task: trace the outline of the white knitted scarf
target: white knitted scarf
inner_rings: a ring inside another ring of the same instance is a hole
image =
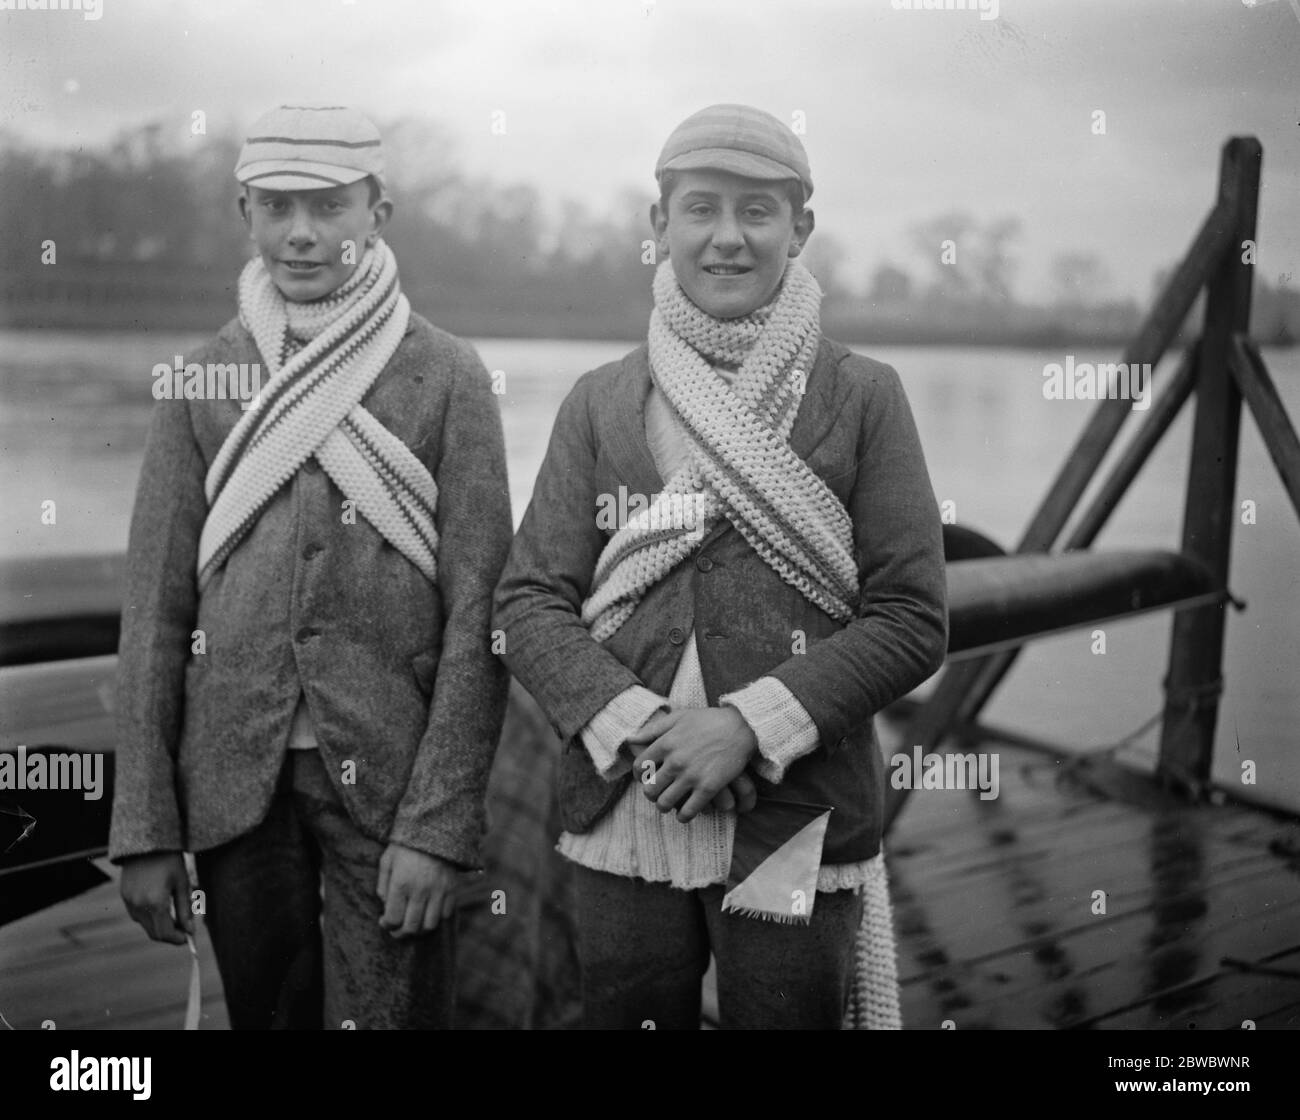
[[[230,431],[205,479],[209,512],[201,534],[198,562],[198,584],[203,588],[255,523],[276,493],[312,455],[361,514],[431,581],[436,577],[436,483],[426,468],[402,441],[359,404],[402,341],[411,309],[400,289],[395,258],[382,239],[363,256],[352,276],[329,296],[307,303],[288,302],[276,287],[260,258],[248,262],[239,279],[239,314],[271,372],[255,404]]]
[[[699,524],[673,524],[672,509],[682,509],[682,495],[702,493],[704,531],[726,516],[775,572],[828,614],[844,623],[854,617],[858,583],[850,518],[839,499],[792,449],[788,441],[820,344],[820,287],[800,261],[789,261],[778,294],[762,308],[737,319],[718,319],[698,308],[679,286],[669,261],[661,262],[654,280],[655,307],[650,319],[649,352],[652,376],[681,424],[692,453],[648,508],[619,528],[601,553],[582,616],[595,640],[604,641],[620,628],[647,592],[693,550],[701,536]],[[730,386],[713,368],[739,368]]]

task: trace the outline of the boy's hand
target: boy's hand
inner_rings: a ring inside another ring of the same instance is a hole
[[[754,782],[748,773],[742,772],[714,796],[710,807],[725,812],[747,813],[755,807],[757,799],[757,790]],[[688,709],[681,708],[665,713],[656,713],[646,721],[638,732],[625,741],[625,745],[634,760],[649,741],[643,733],[654,725],[651,732],[652,736],[660,734]],[[666,714],[672,716],[672,720],[658,724],[654,722]]]
[[[151,939],[181,945],[186,944],[186,933],[194,933],[194,923],[190,906],[190,883],[181,852],[160,852],[126,858],[123,862],[120,891],[129,916],[140,925]]]
[[[459,872],[455,866],[435,856],[391,842],[380,859],[377,893],[385,909],[379,924],[396,938],[410,937],[423,932],[432,932],[442,919],[450,916],[454,908],[453,890],[457,883]]]
[[[723,811],[732,811],[742,814],[750,811],[755,807],[757,799],[757,789],[753,780],[748,773],[743,772],[715,796],[711,804],[713,808]]]
[[[633,769],[645,795],[663,812],[676,809],[679,821],[689,821],[741,776],[758,745],[755,735],[739,712],[731,708],[709,708],[701,709],[682,709],[654,716],[626,741],[631,748],[646,747],[637,754]]]

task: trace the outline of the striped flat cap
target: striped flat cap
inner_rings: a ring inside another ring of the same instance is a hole
[[[257,119],[242,147],[234,173],[238,182],[271,190],[306,190],[348,185],[373,174],[382,184],[385,170],[381,137],[375,125],[359,111],[345,107],[281,106]]]
[[[700,110],[679,124],[669,137],[661,152],[655,168],[656,181],[667,171],[708,169],[725,171],[744,177],[762,180],[798,179],[803,185],[805,200],[812,195],[813,187],[807,155],[802,144],[791,128],[772,115],[753,107],[735,104],[719,104]]]

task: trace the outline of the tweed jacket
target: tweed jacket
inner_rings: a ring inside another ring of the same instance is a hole
[[[637,682],[666,696],[684,644],[694,631],[708,703],[767,674],[781,681],[809,713],[819,732],[819,746],[789,766],[779,788],[755,776],[760,794],[833,806],[822,855],[826,864],[867,860],[879,851],[883,804],[883,767],[873,714],[929,677],[943,662],[947,640],[946,584],[940,519],[911,412],[896,371],[823,338],[790,439],[793,448],[838,496],[851,516],[860,587],[856,618],[842,626],[783,581],[726,519],[707,532],[692,555],[649,590],[630,618],[603,644],[591,638],[579,615],[589,594],[596,560],[612,532],[599,527],[595,510],[620,488],[649,497],[663,488],[646,440],[644,410],[651,383],[647,347],[582,376],[559,410],[545,460],[496,594],[494,624],[505,632],[505,661],[548,716],[564,744],[558,794],[564,825],[570,832],[587,832],[623,792],[631,775],[606,783],[582,747],[579,730],[616,695]]]
[[[512,529],[501,421],[487,372],[472,348],[414,314],[397,350],[362,400],[364,407],[412,450],[437,481],[437,581],[433,585],[358,512],[346,510],[342,493],[312,457],[281,490],[201,594],[194,566],[207,509],[203,480],[227,434],[243,414],[232,400],[160,400],[152,415],[130,532],[118,672],[116,788],[110,842],[111,859],[163,850],[206,850],[243,834],[261,822],[272,800],[300,694],[305,695],[323,760],[356,827],[375,840],[396,842],[467,867],[478,867],[487,778],[503,720],[508,676],[490,646],[491,595],[509,547]],[[251,336],[235,319],[187,362],[260,362],[264,377],[271,375]]]

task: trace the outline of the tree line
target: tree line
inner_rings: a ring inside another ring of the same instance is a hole
[[[193,137],[187,144],[160,122],[125,129],[101,149],[34,147],[0,134],[0,186],[9,204],[0,210],[0,321],[11,325],[213,327],[234,311],[234,280],[251,250],[239,227],[233,174],[240,141],[232,134]],[[467,174],[440,154],[453,150],[449,135],[434,120],[407,118],[383,126],[396,209],[387,236],[398,252],[403,285],[414,307],[459,334],[639,338],[650,310],[649,191],[622,191],[604,215],[571,198],[549,209],[535,187],[525,183],[503,184]],[[1052,260],[1050,289],[1026,305],[1013,296],[1022,226],[1013,215],[983,219],[955,210],[915,224],[905,232],[914,252],[912,270],[885,259],[860,278],[848,274],[842,242],[819,228],[804,258],[827,294],[822,315],[829,331],[851,341],[1031,342],[1108,341],[1131,335],[1143,312],[1136,301],[1108,299],[1109,277],[1103,261],[1089,251],[1062,252]],[[1286,289],[1276,290],[1257,279],[1256,321],[1264,331],[1300,337],[1300,297]]]

